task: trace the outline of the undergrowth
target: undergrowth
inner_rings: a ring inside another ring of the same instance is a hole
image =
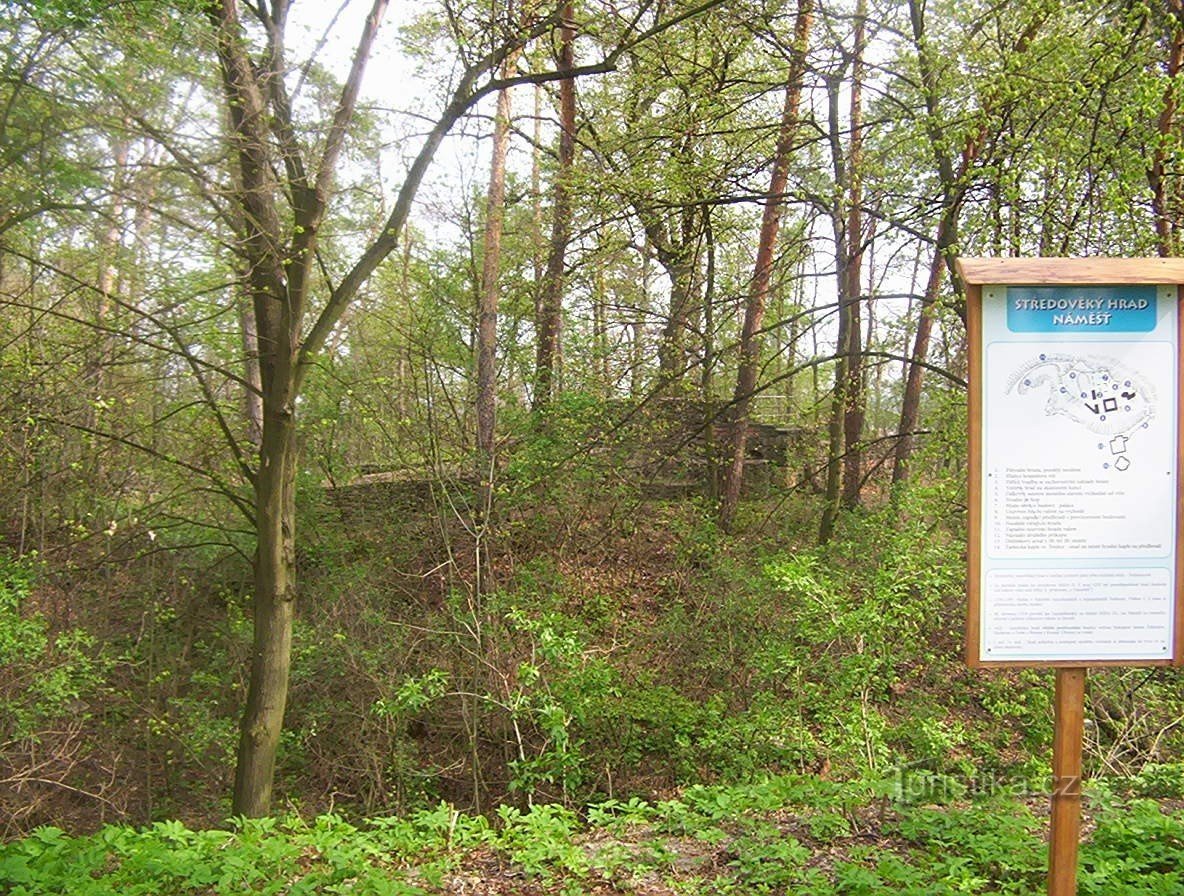
[[[241,821],[224,830],[192,830],[172,820],[145,827],[108,826],[88,837],[72,837],[50,826],[0,848],[0,890],[13,896],[135,896],[239,896],[243,894],[353,894],[371,896],[429,896],[460,891],[480,879],[485,893],[779,894],[806,893],[816,896],[894,893],[921,896],[955,893],[1034,895],[1043,892],[1046,862],[1041,819],[1032,813],[1033,800],[995,794],[938,805],[904,799],[893,778],[840,784],[808,776],[783,775],[742,786],[692,786],[666,800],[606,800],[578,812],[549,803],[523,811],[506,806],[493,818],[461,812],[446,804],[395,817],[352,823],[334,815]],[[1180,893],[1184,885],[1184,816],[1137,792],[1155,782],[1136,779],[1119,789],[1099,782],[1086,797],[1086,811],[1094,826],[1080,853],[1080,892],[1085,896]]]

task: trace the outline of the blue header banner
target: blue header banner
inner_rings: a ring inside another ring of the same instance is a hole
[[[1157,317],[1156,303],[1157,289],[1154,285],[1092,287],[1078,286],[1035,287],[1007,287],[1007,326],[1010,331],[1023,333],[1150,332],[1155,329]]]

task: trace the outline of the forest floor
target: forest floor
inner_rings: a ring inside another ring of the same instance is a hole
[[[242,822],[231,829],[192,831],[173,821],[141,829],[113,826],[76,839],[50,827],[0,847],[0,892],[17,896],[144,894],[183,896],[242,896],[246,894],[353,894],[357,896],[783,896],[858,896],[885,893],[936,896],[953,892],[1034,896],[1044,892],[1047,862],[1047,798],[1036,795],[980,795],[937,804],[905,802],[877,784],[829,782],[806,776],[786,776],[729,788],[696,786],[660,802],[605,802],[579,813],[553,805],[499,811],[497,820],[456,811],[446,804],[403,817],[350,822],[335,816]],[[1126,782],[1124,791],[1099,780],[1086,793],[1080,872],[1081,893],[1135,896],[1184,892],[1184,812],[1180,800],[1135,795],[1141,782]]]

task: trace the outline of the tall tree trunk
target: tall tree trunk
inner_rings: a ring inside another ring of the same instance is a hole
[[[631,333],[629,363],[630,382],[629,398],[634,401],[640,400],[644,387],[645,326],[649,311],[650,301],[649,289],[650,267],[648,256],[643,256],[641,260],[640,281],[640,296],[636,306],[634,319],[630,323]]]
[[[477,531],[480,539],[478,573],[489,576],[487,527],[492,513],[496,456],[496,346],[498,311],[498,280],[504,219],[506,160],[509,144],[511,111],[509,89],[504,87],[498,94],[493,139],[491,165],[487,195],[480,294],[478,300],[476,354],[476,394],[478,486],[477,499]],[[478,581],[478,589],[484,589],[486,582]]]
[[[86,425],[92,429],[97,425],[97,402],[92,399],[103,397],[108,387],[108,375],[114,349],[111,318],[112,306],[119,300],[121,256],[124,242],[123,227],[126,199],[126,188],[129,180],[128,167],[131,140],[121,135],[114,140],[112,147],[113,171],[111,185],[111,199],[107,211],[107,220],[99,239],[98,249],[97,304],[94,310],[94,322],[96,342],[86,363],[83,376],[88,390],[86,408]],[[95,466],[90,471],[97,483],[102,478],[101,455],[95,454]]]
[[[754,269],[749,286],[739,347],[740,357],[732,408],[734,416],[730,449],[730,463],[726,469],[719,515],[720,525],[725,531],[730,530],[741,493],[748,432],[749,413],[751,398],[756,389],[760,355],[760,333],[771,284],[785,190],[788,182],[789,166],[798,129],[800,99],[805,72],[806,55],[813,16],[813,0],[799,0],[783,110],[773,164],[770,186],[764,207]]]
[[[711,209],[705,212],[704,231],[706,250],[706,266],[703,305],[702,332],[702,367],[700,379],[700,395],[710,415],[716,358],[715,333],[715,317],[717,254],[712,222]],[[713,444],[708,444],[711,455],[715,453]],[[710,426],[712,419],[706,422]]]
[[[554,202],[550,243],[538,310],[534,402],[535,410],[543,409],[550,401],[555,386],[562,325],[562,300],[566,251],[570,237],[572,218],[571,179],[575,154],[576,110],[574,77],[569,75],[560,81],[560,128],[558,154],[558,166],[554,187]],[[569,1],[563,7],[558,72],[569,73],[574,69],[574,49],[575,29],[573,4]]]
[[[938,300],[944,273],[951,263],[949,252],[957,240],[959,204],[955,203],[944,207],[936,238],[934,252],[922,301],[906,378],[896,442],[893,451],[892,485],[894,489],[909,479],[911,455],[915,449],[917,429],[919,425],[922,389],[933,327],[938,308]]]
[[[840,503],[844,425],[845,391],[848,384],[847,367],[849,353],[847,348],[848,330],[844,319],[840,316],[833,390],[827,429],[827,461],[823,500],[824,504],[819,533],[819,540],[823,545],[831,539],[837,519]]]
[[[535,304],[534,313],[536,322],[540,316],[545,266],[543,235],[542,177],[541,172],[543,101],[544,91],[542,83],[536,83],[533,92],[533,113],[534,121],[531,145],[531,201],[532,207],[531,230],[531,258]]]
[[[846,292],[850,284],[844,270],[849,258],[847,242],[849,235],[841,207],[836,207],[831,212],[835,244],[837,304],[837,329],[834,378],[827,427],[827,448],[822,516],[820,521],[819,540],[824,544],[831,538],[840,508],[846,392],[849,384],[848,367],[850,356],[850,319],[847,309],[848,301]],[[841,144],[839,118],[839,77],[832,75],[827,78],[828,114],[828,133],[836,186],[836,206],[845,195],[847,179],[845,155]]]
[[[296,588],[295,537],[296,405],[303,374],[372,267],[394,248],[394,239],[418,181],[409,176],[400,195],[401,204],[380,236],[336,288],[302,344],[303,319],[307,312],[318,239],[349,122],[353,116],[363,73],[388,0],[374,0],[358,41],[351,68],[314,171],[306,170],[293,130],[288,100],[283,87],[283,35],[288,3],[278,0],[267,10],[257,9],[267,20],[269,46],[265,65],[256,65],[248,55],[235,0],[219,0],[204,7],[216,35],[216,49],[230,122],[228,142],[236,162],[235,205],[242,232],[237,246],[256,321],[262,404],[262,425],[257,468],[253,470],[231,434],[226,436],[255,493],[252,521],[256,529],[254,629],[246,707],[241,723],[232,809],[236,815],[257,816],[270,812],[275,766],[287,699]],[[279,201],[290,198],[290,228],[282,223]],[[280,186],[280,172],[286,174],[285,189]],[[424,149],[422,165],[432,156]]]
[[[855,13],[855,28],[850,99],[850,134],[848,170],[849,188],[847,215],[847,244],[849,255],[845,268],[846,286],[842,291],[845,296],[848,321],[847,346],[849,354],[846,372],[848,383],[845,391],[844,423],[844,460],[842,505],[849,510],[859,504],[863,475],[863,454],[861,446],[865,416],[864,371],[861,328],[862,265],[864,251],[862,207],[863,121],[862,101],[866,36],[866,0],[858,0]]]
[[[862,413],[858,406],[861,398],[862,375],[859,301],[861,292],[862,220],[859,212],[860,194],[858,165],[860,161],[861,87],[865,0],[859,0],[856,13],[854,71],[849,118],[851,128],[849,148],[845,150],[842,143],[840,103],[841,93],[840,74],[831,74],[827,80],[828,110],[828,135],[836,189],[835,203],[831,215],[835,246],[838,323],[835,356],[835,375],[827,431],[827,463],[823,510],[819,530],[819,539],[823,544],[831,538],[841,506],[851,506],[857,497],[862,465],[858,458],[857,444],[862,428]]]
[[[594,275],[592,302],[593,322],[593,343],[594,361],[592,367],[595,374],[596,393],[601,397],[607,398],[611,394],[610,351],[608,336],[608,311],[605,297],[608,292],[603,270],[598,269]]]

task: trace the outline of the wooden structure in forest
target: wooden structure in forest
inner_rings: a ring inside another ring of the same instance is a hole
[[[641,402],[617,401],[605,403],[602,422],[583,435],[587,450],[580,455],[581,462],[600,467],[617,479],[628,478],[647,499],[668,499],[712,494],[725,464],[732,417],[726,405],[689,398]],[[400,515],[412,508],[433,507],[433,486],[469,491],[477,484],[470,471],[414,469],[382,464],[364,464],[352,479],[327,485],[335,504],[352,517],[367,509],[377,512],[395,508]],[[758,496],[785,484],[791,470],[810,465],[812,457],[802,459],[810,430],[765,421],[750,421],[745,453],[746,496]]]

